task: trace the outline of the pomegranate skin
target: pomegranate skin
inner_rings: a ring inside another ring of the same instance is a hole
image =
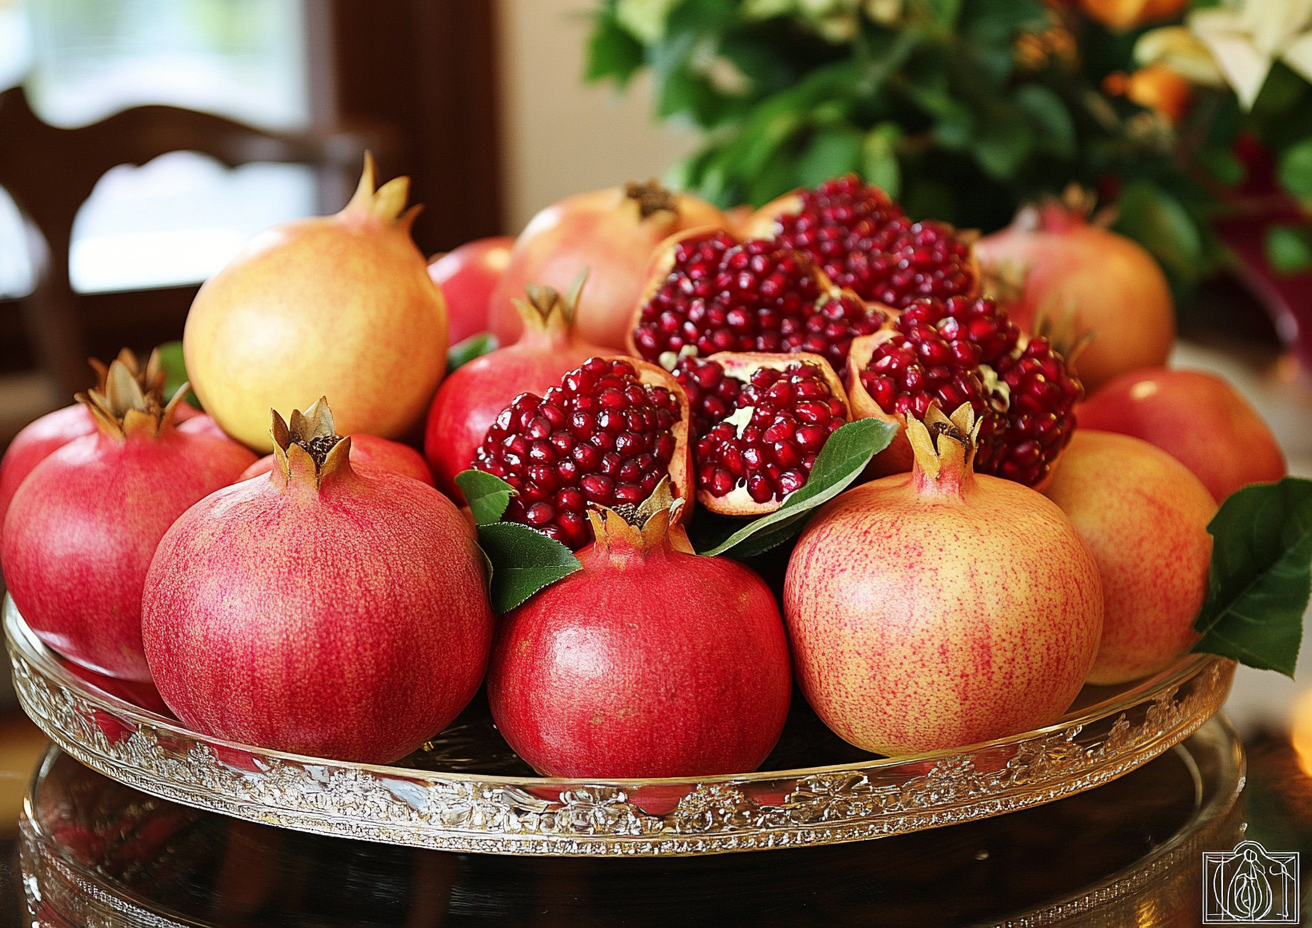
[[[1101,630],[1103,605],[1097,567],[1091,554],[1062,512],[1038,493],[1011,481],[973,474],[973,491],[937,493],[916,489],[919,463],[912,473],[889,476],[845,492],[823,508],[802,533],[786,570],[783,608],[799,686],[821,719],[845,740],[866,750],[892,756],[944,749],[1002,737],[1055,722],[1075,699],[1092,664]]]
[[[0,462],[0,527],[2,527],[11,501],[20,484],[40,462],[61,447],[78,438],[95,433],[97,429],[94,419],[85,406],[76,403],[44,415],[25,426],[13,439]]]
[[[142,682],[151,679],[142,648],[140,619],[143,585],[157,543],[176,518],[199,499],[234,480],[255,456],[230,439],[182,432],[165,426],[158,438],[135,434],[120,442],[100,432],[80,438],[53,452],[34,469],[15,494],[5,523],[0,551],[7,586],[20,612],[39,638],[65,657],[101,674]]]
[[[1075,436],[1052,483],[1044,492],[1068,515],[1090,547],[1097,562],[1104,592],[1105,618],[1097,657],[1087,679],[1092,684],[1115,684],[1137,679],[1162,669],[1199,638],[1192,625],[1207,593],[1212,539],[1206,528],[1218,507],[1202,483],[1169,454],[1137,438],[1082,428]]]
[[[332,489],[299,486],[284,494],[277,468],[268,479],[246,481],[210,495],[184,514],[166,534],[152,563],[143,600],[142,632],[148,660],[163,699],[179,718],[200,732],[265,748],[350,761],[387,764],[404,756],[447,725],[476,693],[486,667],[494,620],[485,590],[484,566],[471,528],[451,502],[420,482],[383,471],[342,474]]]
[[[1226,380],[1204,371],[1176,370],[1158,367],[1130,372],[1112,380],[1078,408],[1077,416],[1082,428],[1120,433],[1142,439],[1171,454],[1199,478],[1218,503],[1247,484],[1279,481],[1288,473],[1283,450],[1261,416]]]
[[[430,486],[434,485],[432,474],[422,455],[408,445],[367,434],[352,435],[350,455],[353,467],[364,470],[375,470],[380,469],[415,479]],[[275,467],[274,454],[258,459],[240,475],[239,480],[247,480],[270,473]]]
[[[428,266],[428,274],[441,290],[447,306],[450,344],[455,344],[488,329],[488,308],[493,290],[509,263],[514,239],[508,235],[477,239],[459,246],[448,253],[432,257]]]
[[[601,544],[594,544],[578,553],[584,569],[548,588],[502,618],[488,675],[488,697],[498,728],[521,757],[543,775],[570,777],[653,777],[714,775],[754,770],[766,758],[781,734],[791,695],[788,649],[777,607],[765,583],[746,567],[727,560],[680,553],[633,554],[612,565]]]

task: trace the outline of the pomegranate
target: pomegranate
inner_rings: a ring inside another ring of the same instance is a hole
[[[511,747],[538,772],[552,777],[656,777],[724,774],[754,770],[766,758],[782,732],[791,696],[788,647],[778,609],[766,584],[748,568],[728,559],[696,556],[678,521],[678,506],[662,482],[653,498],[640,505],[588,511],[596,541],[578,553],[582,569],[547,588],[501,619],[488,676],[488,696],[494,720]]]
[[[184,510],[211,492],[232,482],[254,459],[254,454],[230,439],[180,431],[174,420],[185,386],[166,407],[157,389],[144,390],[125,362],[116,359],[108,369],[105,393],[95,390],[77,396],[97,421],[98,432],[71,441],[42,460],[18,487],[5,520],[0,555],[9,592],[32,630],[50,647],[75,662],[105,675],[143,681],[151,678],[142,649],[140,620],[143,587],[152,555],[164,532]]]
[[[1075,428],[1074,406],[1083,395],[1083,386],[1044,337],[1025,338],[1002,308],[989,299],[953,297],[943,301],[928,298],[914,302],[881,332],[854,340],[846,384],[854,418],[874,417],[900,425],[907,416],[923,417],[933,402],[949,409],[967,402],[980,422],[974,465],[975,472],[999,476],[1035,487],[1043,486]],[[872,473],[881,474],[904,472],[912,467],[912,449],[902,431],[872,462]]]
[[[448,724],[480,687],[490,650],[494,619],[485,589],[486,571],[472,529],[454,505],[430,486],[383,470],[357,474],[350,462],[352,439],[337,437],[327,403],[322,399],[303,414],[293,411],[290,427],[274,412],[275,468],[267,479],[244,481],[207,497],[180,517],[161,542],[148,575],[142,609],[142,634],[150,667],[162,697],[175,714],[198,732],[272,749],[350,761],[389,763],[406,755]]]
[[[531,282],[565,291],[581,270],[590,269],[589,299],[575,323],[581,339],[619,351],[626,347],[631,314],[640,294],[649,257],[658,244],[671,234],[699,226],[723,227],[727,220],[717,208],[696,197],[672,193],[654,181],[571,196],[543,210],[533,217],[515,242],[510,263],[493,294],[488,317],[491,330],[502,346],[516,342],[522,330],[522,322],[512,303]]]
[[[724,351],[777,353],[803,351],[824,356],[835,370],[843,370],[852,338],[877,331],[887,318],[881,310],[834,286],[808,256],[768,239],[737,240],[728,232],[704,229],[673,236],[653,254],[642,299],[633,314],[630,353],[672,367],[674,358],[694,352],[703,355]]]
[[[1151,368],[1126,373],[1107,383],[1077,409],[1081,427],[1130,435],[1155,445],[1179,460],[1204,484],[1217,502],[1249,483],[1278,481],[1287,474],[1287,465],[1280,445],[1258,412],[1224,379],[1202,371]]]
[[[900,309],[923,297],[975,296],[979,288],[979,272],[970,248],[976,233],[958,232],[949,225],[932,220],[913,223],[884,191],[851,174],[824,182],[815,190],[797,190],[759,208],[747,227],[752,236],[774,237],[781,246],[807,253],[837,286],[852,290],[863,299]]]
[[[685,497],[689,490],[688,404],[685,393],[672,376],[663,369],[634,359],[593,357],[565,375],[541,397],[531,393],[522,394],[498,415],[478,450],[473,467],[504,479],[516,490],[502,519],[527,524],[575,550],[593,540],[586,507],[636,505],[651,495],[661,479],[668,475],[676,492]]]
[[[1088,677],[1090,683],[1109,684],[1131,681],[1162,669],[1199,638],[1191,627],[1207,593],[1212,540],[1207,528],[1218,506],[1203,484],[1168,453],[1134,437],[1081,428],[1045,494],[1068,515],[1095,555],[1104,592],[1105,616],[1097,657]],[[1188,423],[1181,421],[1178,431],[1187,431]]]
[[[1063,513],[1040,494],[1014,482],[974,473],[972,467],[978,424],[966,403],[948,420],[934,404],[923,423],[908,415],[907,431],[915,456],[912,473],[889,476],[847,491],[821,509],[800,536],[785,573],[784,610],[798,682],[817,714],[840,736],[863,749],[890,755],[945,749],[1005,736],[1055,722],[1074,700],[1093,662],[1102,625],[1103,599],[1094,557]]]
[[[1064,202],[1051,199],[1040,205],[1023,207],[1010,227],[982,238],[974,247],[987,277],[1002,278],[1024,275],[1019,297],[1008,305],[1015,322],[1028,332],[1035,332],[1049,320],[1056,326],[1069,314],[1074,338],[1093,337],[1078,359],[1079,376],[1090,392],[1123,372],[1165,364],[1175,337],[1174,309],[1169,285],[1157,262],[1139,244],[1086,219],[1093,201],[1072,188]]]
[[[508,236],[495,236],[472,241],[431,259],[428,268],[429,275],[442,291],[448,314],[448,340],[453,345],[488,329],[488,310],[492,294],[501,276],[508,266],[514,239]]]
[[[703,359],[691,355],[678,360],[673,374],[688,396],[697,502],[713,512],[732,515],[759,515],[777,510],[785,498],[805,484],[816,458],[829,436],[850,418],[841,382],[823,357],[807,353],[779,354],[724,352]]]
[[[402,212],[408,192],[409,178],[396,178],[374,191],[374,162],[367,156],[359,187],[345,209],[333,216],[292,221],[257,236],[235,259],[202,286],[189,312],[183,338],[186,367],[200,402],[226,432],[256,450],[271,451],[267,420],[270,407],[286,412],[325,394],[338,397],[337,422],[344,433],[366,432],[390,438],[405,437],[420,423],[446,367],[447,317],[442,297],[409,233],[418,207]]]
[[[430,486],[434,485],[433,477],[422,455],[414,449],[401,443],[367,434],[351,435],[351,462],[354,469],[365,471],[384,470],[418,480]],[[259,459],[242,473],[239,480],[247,480],[269,473],[275,468],[275,455],[271,454]]]
[[[429,411],[424,443],[426,455],[439,489],[456,500],[462,499],[453,477],[472,466],[476,452],[499,413],[523,392],[539,394],[558,384],[564,374],[594,356],[606,354],[608,350],[582,341],[574,330],[574,318],[583,280],[581,276],[564,296],[550,287],[527,286],[526,299],[514,301],[524,320],[524,331],[518,342],[486,354],[458,368],[442,384]]]

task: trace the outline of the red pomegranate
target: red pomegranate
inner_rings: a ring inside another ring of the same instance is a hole
[[[1188,469],[1161,449],[1127,435],[1080,429],[1045,494],[1066,512],[1096,558],[1104,594],[1105,618],[1096,660],[1087,679],[1094,684],[1115,684],[1137,679],[1162,669],[1199,638],[1192,626],[1207,593],[1212,541],[1207,527],[1218,508],[1210,493]],[[1178,432],[1188,431],[1187,421],[1180,421]]]
[[[549,287],[527,286],[526,298],[514,302],[524,321],[524,330],[518,342],[481,356],[458,368],[442,383],[429,411],[425,435],[425,454],[440,489],[455,500],[463,499],[453,477],[472,466],[478,448],[499,414],[521,393],[541,394],[559,383],[562,376],[591,357],[606,354],[607,350],[581,340],[573,327],[583,279],[581,275],[564,295]]]
[[[416,479],[430,486],[434,485],[433,477],[422,455],[408,445],[364,433],[348,436],[351,440],[351,463],[353,468],[359,471],[371,471],[380,469]],[[247,480],[270,473],[276,465],[276,456],[272,454],[258,460],[244,471],[238,479]]]
[[[530,525],[575,550],[593,540],[586,512],[591,506],[637,505],[653,493],[660,480],[668,475],[677,493],[689,496],[688,398],[673,377],[664,369],[632,359],[595,357],[565,375],[542,396],[524,393],[498,415],[478,450],[473,467],[506,480],[516,491],[502,518]]]
[[[781,354],[721,352],[704,358],[689,356],[679,359],[672,373],[688,395],[697,501],[711,512],[740,516],[760,515],[779,509],[786,497],[806,484],[816,458],[831,434],[850,419],[847,399],[840,380],[823,357],[809,353]]]
[[[1258,412],[1224,379],[1202,371],[1150,368],[1126,373],[1110,381],[1076,409],[1081,427],[1130,435],[1143,440],[1173,455],[1200,479],[1218,503],[1247,484],[1278,481],[1286,475],[1287,467],[1282,448]]]
[[[66,444],[37,465],[17,489],[5,520],[0,555],[9,592],[29,625],[46,644],[71,660],[103,674],[135,680],[150,680],[141,642],[141,603],[147,568],[162,535],[182,512],[206,495],[232,482],[255,458],[251,452],[230,439],[183,431],[175,426],[176,411],[185,387],[164,407],[157,390],[142,391],[140,380],[118,359],[109,366],[105,393],[95,390],[77,396],[95,418],[99,431]]]
[[[1092,340],[1080,354],[1077,367],[1081,379],[1091,392],[1123,372],[1165,364],[1175,337],[1174,307],[1168,282],[1154,258],[1137,243],[1086,219],[1093,202],[1073,189],[1063,202],[1051,199],[1041,205],[1023,208],[1010,227],[982,238],[974,248],[986,275],[996,279],[1020,278],[1023,282],[1018,298],[1007,303],[1014,320],[1027,332],[1034,333],[1045,320],[1057,328],[1065,325],[1067,315],[1073,324],[1073,340],[1092,335]]]
[[[474,240],[431,259],[428,266],[429,275],[441,290],[446,303],[449,329],[448,340],[452,345],[488,329],[488,310],[492,294],[501,276],[508,266],[514,239],[508,236],[497,236]]]
[[[766,584],[748,568],[727,559],[696,556],[677,520],[678,501],[671,501],[664,480],[653,499],[633,508],[589,510],[596,542],[578,553],[583,569],[542,591],[502,619],[488,675],[488,698],[496,724],[514,750],[540,774],[569,777],[653,777],[710,775],[752,771],[766,758],[782,732],[791,694],[788,647],[776,604]]]
[[[532,218],[516,241],[509,265],[492,296],[488,317],[491,330],[502,346],[516,342],[523,328],[513,304],[529,283],[550,286],[563,293],[582,270],[590,269],[589,298],[575,322],[580,339],[616,350],[625,349],[632,311],[638,300],[651,253],[668,235],[700,226],[723,228],[727,220],[713,205],[693,196],[675,194],[653,181],[576,195],[548,207]]]
[[[924,424],[909,415],[906,426],[915,457],[913,472],[882,478],[842,493],[810,520],[791,556],[785,577],[784,610],[798,683],[818,715],[842,738],[866,750],[893,755],[946,749],[1010,735],[1055,722],[1072,703],[1093,663],[1102,627],[1103,600],[1096,562],[1069,519],[1043,495],[1012,481],[977,474],[971,469],[977,425],[966,403],[949,420],[932,405]]]
[[[1044,337],[1026,338],[1009,319],[1006,311],[989,299],[954,297],[944,300],[926,298],[913,303],[879,333],[853,341],[847,380],[848,395],[855,418],[875,417],[901,426],[907,416],[923,417],[934,402],[947,409],[967,402],[980,423],[973,469],[978,473],[999,476],[1038,488],[1044,484],[1075,429],[1074,406],[1083,395],[1082,384]],[[903,431],[872,461],[872,473],[883,474],[905,472],[912,467],[912,450]]]
[[[142,634],[151,670],[166,704],[198,732],[271,749],[351,761],[386,764],[405,756],[450,722],[476,693],[485,671],[495,623],[485,589],[485,566],[471,527],[450,501],[422,483],[381,470],[358,474],[350,464],[351,440],[336,437],[327,403],[322,400],[302,414],[293,412],[290,429],[275,412],[273,423],[277,465],[267,480],[248,480],[208,496],[181,516],[162,540],[147,579],[142,611]]]

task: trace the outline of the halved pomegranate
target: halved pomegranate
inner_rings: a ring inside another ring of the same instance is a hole
[[[531,526],[575,550],[594,540],[587,516],[588,504],[612,507],[639,504],[650,496],[662,478],[669,475],[675,495],[689,498],[688,400],[675,378],[663,369],[628,357],[593,357],[563,376],[559,386],[548,389],[543,397],[524,392],[496,418],[478,450],[473,467],[502,478],[517,491],[502,518]]]
[[[704,359],[691,355],[678,359],[673,374],[688,395],[691,415],[693,457],[698,503],[717,513],[740,516],[765,514],[779,508],[785,498],[805,484],[816,458],[829,436],[850,418],[848,400],[840,380],[824,357],[808,353],[786,354],[721,352]]]

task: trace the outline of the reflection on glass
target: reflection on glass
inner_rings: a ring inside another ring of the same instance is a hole
[[[34,286],[34,272],[31,262],[22,218],[14,201],[4,189],[0,187],[0,299],[10,299],[22,297],[31,292]]]
[[[35,111],[49,123],[66,126],[86,124],[136,104],[165,103],[219,114],[266,128],[293,129],[308,125],[309,114],[303,0],[16,0],[16,9],[25,13],[32,39],[32,67],[26,83]]]
[[[230,171],[210,158],[191,152],[178,152],[160,157],[140,169],[122,165],[106,173],[81,209],[74,225],[69,267],[72,286],[81,293],[191,284],[206,279],[226,264],[251,237],[276,223],[316,213],[316,185],[313,170],[303,165],[249,164]]]

